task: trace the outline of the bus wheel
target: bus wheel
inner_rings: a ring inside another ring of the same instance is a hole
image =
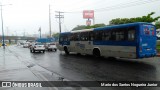
[[[64,47],[64,50],[67,55],[69,54],[69,52],[67,48],[68,47]]]
[[[96,57],[100,57],[101,56],[100,53],[99,49],[94,49],[93,51],[93,55]]]

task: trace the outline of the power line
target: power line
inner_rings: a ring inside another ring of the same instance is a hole
[[[141,1],[137,0],[137,1],[132,2],[134,1],[126,3],[122,3],[115,5],[107,7],[96,9],[93,10],[96,12],[102,12],[107,10],[107,11],[119,9],[131,7],[141,5],[155,2],[160,1],[160,0],[146,0],[148,1],[144,0],[146,1]],[[63,12],[66,13],[82,13],[82,11],[75,11],[73,12]]]
[[[95,12],[100,12],[104,11],[108,10],[106,11],[112,10],[126,8],[136,6],[145,4],[154,2],[159,1],[160,1],[160,0],[146,0],[148,1],[144,1],[140,2],[142,1],[133,3],[130,4],[126,4],[118,5],[112,7],[108,7],[97,9],[95,9]]]
[[[95,10],[99,10],[109,8],[117,7],[118,6],[119,7],[124,5],[128,5],[139,2],[140,3],[145,1],[140,0],[142,1],[138,0],[135,0],[137,1],[132,1],[125,3],[121,3],[114,5],[102,8],[95,9]]]

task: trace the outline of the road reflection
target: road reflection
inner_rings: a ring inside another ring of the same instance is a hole
[[[61,62],[66,64],[62,64],[64,68],[65,67],[72,68],[72,70],[77,71],[84,74],[84,75],[89,76],[94,80],[103,81],[107,80],[114,81],[112,80],[125,81],[151,81],[158,80],[157,75],[157,71],[155,66],[146,62],[138,60],[123,59],[119,59],[103,58],[95,58],[92,56],[88,56],[72,54],[68,55],[62,53],[62,54],[59,55],[60,59]]]

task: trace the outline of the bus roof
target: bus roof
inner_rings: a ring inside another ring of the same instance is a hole
[[[81,29],[83,30],[79,30],[71,31],[71,33],[83,32],[92,31],[93,31],[93,29]]]
[[[126,27],[133,26],[141,24],[148,24],[153,25],[151,23],[143,22],[135,22],[137,23],[132,23],[122,24],[116,25],[108,26],[97,28],[93,29],[95,30],[99,30],[112,29],[117,28]]]
[[[71,32],[61,32],[61,34],[69,34]]]

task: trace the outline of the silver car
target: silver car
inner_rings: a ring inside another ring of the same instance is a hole
[[[50,51],[54,51],[52,50],[57,51],[57,47],[56,47],[55,43],[47,43],[46,46],[46,50]]]
[[[38,51],[41,52],[41,50],[44,54],[45,50],[45,46],[41,43],[33,43],[30,47],[30,52],[34,53],[34,52]]]

